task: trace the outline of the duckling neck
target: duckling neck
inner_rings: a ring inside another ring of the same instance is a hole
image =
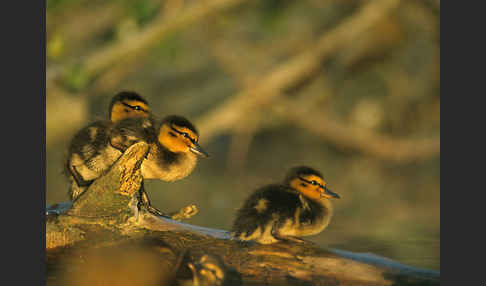
[[[327,199],[312,199],[306,198],[309,210],[314,214],[313,222],[308,225],[301,225],[301,229],[299,230],[299,234],[304,236],[309,235],[317,234],[328,226],[332,217],[333,213],[333,208],[331,202]]]
[[[312,201],[318,204],[322,207],[326,209],[331,213],[332,213],[333,209],[332,205],[329,199],[322,198],[324,199],[320,199],[312,200]]]
[[[158,143],[152,143],[146,160],[142,164],[141,168],[142,174],[145,179],[158,179],[171,182],[184,178],[192,172],[196,165],[197,161],[197,156],[191,152],[185,153],[180,153],[172,152],[162,145]]]
[[[317,213],[330,217],[331,216],[333,212],[333,208],[331,203],[329,199],[321,198],[315,199],[317,198],[313,198],[305,197],[304,195],[305,200],[309,206],[317,211]]]

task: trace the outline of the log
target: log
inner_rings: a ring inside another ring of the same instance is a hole
[[[184,261],[205,253],[217,255],[224,261],[228,276],[234,281],[229,285],[440,285],[440,271],[421,269],[398,263],[389,259],[370,254],[362,254],[333,249],[323,249],[310,242],[299,243],[293,242],[284,242],[267,245],[237,241],[232,239],[228,231],[201,227],[157,216],[137,208],[138,200],[137,192],[141,186],[142,180],[140,165],[148,151],[148,145],[142,142],[130,147],[106,174],[97,179],[73,204],[58,204],[48,208],[46,224],[46,245],[48,272],[48,281],[58,281],[60,273],[51,269],[66,268],[72,269],[74,264],[82,260],[85,266],[94,264],[93,256],[80,255],[95,248],[99,256],[104,250],[118,247],[120,256],[100,255],[105,258],[112,257],[127,268],[116,275],[118,279],[133,270],[141,280],[158,275],[187,277],[191,273],[183,267]],[[75,280],[80,281],[102,269],[109,268],[96,266],[92,269],[82,269]],[[144,267],[140,270],[140,261],[144,261]],[[100,274],[106,278],[107,272]],[[138,285],[151,285],[142,283]]]

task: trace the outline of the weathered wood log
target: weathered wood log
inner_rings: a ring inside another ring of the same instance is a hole
[[[174,266],[183,253],[194,255],[209,253],[220,256],[233,274],[237,276],[242,285],[440,285],[440,272],[407,266],[388,259],[368,254],[360,254],[337,250],[320,248],[311,242],[299,243],[279,243],[268,245],[244,243],[231,239],[229,232],[225,231],[196,226],[156,216],[148,212],[138,209],[138,199],[136,194],[141,186],[142,178],[140,171],[140,165],[148,151],[148,144],[138,143],[129,148],[113,166],[107,174],[98,179],[77,199],[69,210],[62,204],[51,208],[47,215],[46,230],[46,245],[48,266],[68,261],[63,259],[74,249],[84,251],[94,247],[98,249],[119,245],[124,249],[127,242],[134,241],[150,245],[151,253],[163,257],[170,267]],[[155,268],[146,267],[148,272]]]

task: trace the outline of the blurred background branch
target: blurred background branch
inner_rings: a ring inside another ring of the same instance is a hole
[[[333,30],[322,35],[310,49],[292,58],[264,76],[262,80],[251,87],[238,93],[216,108],[197,120],[197,124],[206,137],[212,137],[229,128],[250,111],[254,112],[263,106],[267,105],[272,103],[274,99],[287,89],[293,86],[320,68],[321,64],[325,57],[351,41],[358,35],[364,32],[377,21],[386,13],[396,7],[400,1],[396,0],[387,0],[385,1],[373,1],[362,9],[357,16],[352,16],[343,23]]]
[[[185,13],[178,13],[182,7],[181,1],[168,1],[163,12],[150,25],[139,32],[129,37],[95,52],[82,60],[83,71],[88,78],[94,77],[107,68],[121,60],[131,59],[135,58],[156,43],[169,34],[177,30],[192,24],[202,19],[220,11],[220,10],[230,8],[244,1],[242,0],[214,0],[210,1],[199,1],[189,7]],[[65,72],[67,67],[51,70],[47,69],[47,80],[55,80]]]
[[[424,139],[402,139],[392,138],[386,135],[376,134],[368,129],[357,126],[343,124],[322,114],[315,104],[307,102],[303,104],[298,100],[289,100],[287,99],[280,102],[271,110],[280,116],[285,120],[288,120],[326,140],[340,148],[356,150],[370,156],[399,163],[407,163],[418,160],[423,160],[436,155],[440,153],[440,138]]]

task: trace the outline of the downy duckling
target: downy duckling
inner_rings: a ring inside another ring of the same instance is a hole
[[[150,117],[150,109],[146,100],[141,96],[137,93],[132,91],[122,91],[115,95],[112,99],[109,106],[109,118],[111,122],[115,123],[126,118],[139,117]]]
[[[187,265],[192,273],[192,280],[186,281],[178,284],[184,286],[184,285],[191,286],[223,286],[230,285],[229,281],[226,277],[226,268],[222,260],[217,256],[209,254],[204,254],[198,259],[194,262],[189,262]]]
[[[131,117],[97,130],[97,140],[92,140],[93,144],[85,144],[75,152],[71,158],[78,159],[70,161],[70,166],[80,178],[76,181],[89,186],[93,180],[104,174],[124,152],[130,146],[141,141],[146,142],[151,147],[141,166],[141,172],[144,179],[157,179],[170,182],[184,178],[192,172],[197,162],[197,155],[205,157],[209,156],[198,144],[199,137],[196,128],[183,116],[171,115],[162,120],[156,130],[153,118],[139,117]],[[171,215],[162,212],[152,207],[143,186],[139,194],[141,202],[152,212],[162,216],[171,217]]]
[[[147,101],[136,92],[128,91],[122,91],[115,95],[111,101],[109,107],[109,120],[100,120],[92,123],[85,127],[75,134],[70,143],[68,150],[68,155],[66,165],[66,175],[72,180],[69,196],[72,202],[82,193],[86,190],[89,185],[106,170],[111,166],[114,161],[120,157],[121,153],[110,145],[108,140],[110,131],[114,124],[124,119],[137,117],[150,118],[150,110]],[[146,123],[152,125],[152,120],[151,120]]]
[[[243,206],[238,212],[232,228],[232,234],[234,238],[245,241],[252,240],[264,244],[268,244],[280,241],[302,241],[299,237],[317,234],[327,227],[334,212],[329,198],[340,198],[340,196],[329,189],[320,172],[305,166],[291,168],[282,184],[274,184],[265,186],[255,191],[246,201]]]
[[[206,158],[210,156],[199,144],[199,133],[193,124],[184,117],[176,115],[171,115],[164,118],[161,122],[157,132],[156,140],[150,144],[150,150],[146,160],[144,160],[141,166],[141,171],[144,179],[158,179],[169,182],[179,180],[189,175],[194,170],[199,156]]]

